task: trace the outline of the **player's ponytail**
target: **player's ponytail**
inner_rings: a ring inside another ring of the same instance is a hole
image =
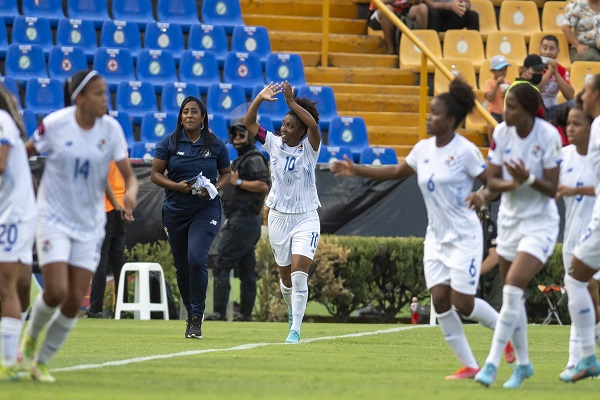
[[[437,99],[443,101],[446,107],[449,116],[453,116],[455,119],[453,129],[455,129],[463,122],[467,115],[472,112],[475,107],[475,94],[472,87],[461,78],[457,77],[449,84],[449,91],[441,94],[437,96]]]

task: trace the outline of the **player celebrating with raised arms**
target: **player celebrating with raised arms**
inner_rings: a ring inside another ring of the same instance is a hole
[[[320,206],[315,181],[315,170],[320,149],[319,115],[314,103],[305,98],[294,98],[293,89],[287,81],[281,84],[270,83],[260,92],[249,107],[244,123],[250,134],[254,135],[270,155],[270,165],[272,185],[265,204],[270,208],[268,216],[268,228],[270,243],[279,266],[281,291],[288,306],[288,313],[290,320],[290,331],[285,343],[299,343],[301,326],[308,298],[308,270],[317,248],[320,232],[320,222],[317,210]],[[260,104],[264,101],[278,101],[273,97],[282,92],[290,110],[283,119],[281,137],[267,131],[257,123],[257,115]]]
[[[484,194],[491,197],[487,190],[471,193],[475,178],[485,184],[487,180],[486,162],[478,148],[464,137],[456,133],[456,129],[475,106],[475,96],[472,88],[461,79],[456,79],[451,82],[448,92],[440,94],[432,99],[426,125],[427,133],[433,137],[421,141],[416,144],[404,162],[398,165],[375,168],[353,164],[349,158],[332,163],[331,170],[335,175],[352,176],[357,175],[379,180],[403,179],[415,174],[427,209],[428,223],[424,245],[424,268],[426,284],[431,294],[433,303],[441,329],[448,344],[463,367],[445,379],[472,379],[480,368],[467,341],[458,312],[470,319],[478,322],[493,330],[498,314],[486,301],[475,297],[480,274],[483,252],[483,232],[477,214],[472,207],[484,205]],[[507,361],[513,361],[511,346],[507,346]]]
[[[44,382],[55,382],[54,377],[50,374],[47,364],[67,339],[75,323],[75,318],[99,261],[105,230],[106,214],[104,210],[104,198],[110,161],[114,160],[125,181],[124,208],[129,216],[136,206],[138,185],[127,158],[127,148],[122,128],[116,120],[106,114],[107,108],[106,85],[104,79],[95,71],[79,71],[66,82],[65,102],[76,104],[47,115],[26,145],[29,154],[47,153],[44,171],[38,194],[39,215],[36,233],[37,252],[44,279],[44,291],[35,299],[30,322],[21,344],[21,362],[23,367],[30,366],[31,378]],[[46,335],[36,355],[36,346],[39,335],[48,324]]]

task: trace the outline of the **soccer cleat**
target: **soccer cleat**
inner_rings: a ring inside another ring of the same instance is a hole
[[[33,380],[45,383],[54,383],[55,379],[50,373],[48,366],[46,364],[37,362],[33,364],[31,368],[31,377]]]
[[[18,372],[16,367],[6,367],[0,366],[0,382],[14,381],[18,381],[19,377]]]
[[[491,385],[494,381],[496,377],[497,372],[497,368],[493,364],[489,363],[485,363],[483,367],[479,372],[475,375],[474,380],[480,383],[485,386]]]
[[[17,354],[17,362],[20,370],[24,370],[29,371],[31,368],[35,354],[37,340],[32,338],[28,333],[25,333],[21,341],[19,350]]]
[[[575,382],[579,380],[583,379],[587,377],[595,377],[600,375],[600,364],[597,359],[595,354],[591,355],[581,359],[572,370],[570,374],[564,372],[560,375],[560,379],[566,382]]]
[[[505,360],[508,364],[513,364],[516,360],[516,359],[513,346],[511,342],[509,341],[506,346],[504,350],[504,354]]]
[[[200,318],[199,317],[195,315],[191,317],[191,321],[189,325],[189,329],[187,333],[187,337],[190,338],[202,338],[202,334],[201,329],[202,322]]]
[[[480,370],[481,369],[468,367],[463,367],[457,371],[452,375],[450,375],[445,377],[446,380],[456,380],[473,379],[475,376]]]
[[[512,389],[516,388],[520,388],[522,381],[532,376],[534,371],[531,364],[526,365],[517,365],[509,379],[504,383],[503,387]]]
[[[290,308],[288,308],[288,320],[289,328],[291,329],[293,322],[293,318],[292,309]]]
[[[571,377],[573,373],[574,367],[572,364],[571,366],[567,366],[563,372],[559,375],[560,380],[567,382],[569,382],[571,381]]]
[[[300,340],[300,331],[296,330],[291,330],[287,337],[285,341],[285,343],[291,344],[298,343]]]

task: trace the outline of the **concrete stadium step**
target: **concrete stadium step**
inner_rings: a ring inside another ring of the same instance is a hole
[[[419,103],[420,99],[418,96],[400,95],[384,95],[356,96],[355,94],[337,93],[335,95],[337,107],[345,111],[372,111],[395,112],[411,112],[418,113],[419,109]]]
[[[372,36],[337,34],[329,34],[329,51],[333,52],[362,54],[386,54],[385,44],[380,37]],[[271,46],[273,51],[286,52],[308,51],[321,52],[321,33],[285,31],[269,31]]]
[[[321,17],[323,8],[321,0],[241,0],[240,2],[243,15],[248,14],[263,14],[289,16],[289,15],[302,16]],[[330,0],[330,17],[341,18],[357,18],[357,7],[352,1],[344,0]]]
[[[329,83],[321,82],[313,82],[311,81],[307,84],[314,86],[328,86],[332,87],[335,93],[346,93],[358,95],[359,94],[374,94],[397,95],[414,95],[418,96],[419,92],[419,88],[415,86],[401,85],[386,85],[364,84]]]
[[[308,82],[317,82],[344,83],[350,84],[352,83],[382,85],[414,85],[414,76],[410,71],[397,69],[379,68],[332,68],[310,67],[305,67],[305,77]]]
[[[419,126],[385,126],[369,125],[368,130],[369,140],[372,145],[376,144],[384,146],[397,145],[415,145],[419,140]],[[472,130],[463,129],[459,129],[458,132],[465,137],[478,146],[484,146],[485,142],[484,135]]]
[[[384,125],[388,127],[413,127],[418,126],[418,113],[404,112],[383,112],[361,111],[347,111],[338,109],[338,115],[351,117],[358,116],[364,119],[368,129],[372,126]]]
[[[283,17],[278,15],[250,14],[243,14],[244,23],[249,26],[263,26],[272,31],[290,31],[320,33],[322,30],[322,20],[321,16],[315,17],[293,16],[291,15]],[[330,18],[329,27],[330,33],[341,34],[364,35],[368,32],[365,20],[341,18]]]
[[[381,68],[398,68],[398,57],[393,55],[381,54],[366,54],[346,53],[330,52],[328,55],[328,67],[338,67],[342,68],[349,67],[370,68],[374,67]],[[304,67],[320,66],[321,60],[321,52],[314,52],[296,51],[295,53],[301,55]]]

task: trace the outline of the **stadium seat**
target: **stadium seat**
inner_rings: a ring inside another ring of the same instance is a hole
[[[223,26],[229,35],[233,32],[234,27],[244,25],[239,0],[204,0],[202,4],[202,21],[206,24],[219,25]]]
[[[564,16],[566,9],[567,1],[549,1],[544,4],[542,14],[541,23],[542,31],[551,32],[561,31],[565,19]]]
[[[398,165],[398,159],[396,153],[394,149],[390,147],[367,147],[362,150],[360,157],[359,163],[362,164],[377,166],[384,165]]]
[[[21,108],[22,107],[20,98],[19,89],[17,83],[17,81],[12,77],[4,77],[0,76],[0,83],[13,94],[16,98],[18,102],[19,108]]]
[[[572,64],[570,72],[570,82],[574,89],[576,94],[583,90],[588,79],[590,79],[592,76],[600,73],[600,63],[593,61],[577,61]]]
[[[15,17],[12,29],[12,43],[28,45],[40,45],[44,53],[47,57],[53,44],[52,39],[52,34],[49,20],[42,17],[32,17],[19,16]]]
[[[72,19],[64,18],[59,21],[56,36],[56,44],[66,46],[78,46],[83,48],[88,62],[92,62],[98,47],[96,34],[93,22],[86,20]]]
[[[455,58],[467,59],[471,61],[475,67],[475,70],[478,71],[482,62],[485,58],[483,42],[481,36],[478,31],[472,30],[449,30],[445,33],[443,49],[444,58]]]
[[[162,50],[169,50],[172,54],[178,66],[183,51],[185,50],[183,34],[180,26],[174,23],[148,22],[145,33],[144,40],[144,48]]]
[[[342,117],[336,116],[331,121],[328,134],[328,146],[344,146],[349,148],[352,153],[354,162],[359,162],[360,156],[364,148],[369,147],[369,143],[366,126],[364,119],[360,117]]]
[[[133,59],[130,52],[126,49],[106,48],[102,47],[97,49],[93,64],[93,68],[99,72],[105,79],[109,87],[111,92],[114,92],[121,81],[136,81],[133,63]]]
[[[113,109],[111,94],[109,88],[107,84],[106,87],[107,105],[108,111],[112,111]]]
[[[91,20],[94,24],[96,28],[101,28],[104,21],[110,19],[108,12],[107,4],[107,0],[67,0],[67,10],[69,18],[85,20]]]
[[[337,160],[344,160],[344,156],[347,156],[351,159],[353,159],[353,155],[349,147],[345,146],[338,146],[322,145],[317,162],[321,164],[329,164]]]
[[[238,84],[214,83],[209,86],[207,94],[206,106],[209,114],[218,114],[223,116],[228,124],[230,119],[231,112],[237,107],[246,103],[246,98],[243,87]]]
[[[481,90],[485,90],[485,83],[488,79],[492,77],[491,69],[490,65],[491,61],[490,59],[486,59],[482,63],[478,77],[478,86]],[[511,62],[511,65],[508,66],[506,78],[509,82],[513,83],[519,75],[519,66],[516,64]]]
[[[50,22],[52,27],[56,27],[60,18],[64,18],[62,3],[62,0],[22,0],[22,14],[26,16],[41,17],[47,18]]]
[[[449,58],[444,58],[441,62],[456,76],[460,75],[467,83],[475,89],[477,89],[477,81],[474,66],[469,60],[460,58],[455,59]],[[434,95],[438,95],[444,92],[447,92],[449,87],[450,82],[442,72],[437,68],[434,77]]]
[[[226,56],[223,73],[223,78],[225,83],[238,83],[243,87],[247,95],[251,95],[253,87],[260,84],[264,85],[263,69],[259,57],[255,53],[239,52],[232,51]]]
[[[527,50],[524,36],[518,32],[505,32],[500,31],[496,32],[491,32],[488,36],[486,44],[486,58],[490,59],[497,55],[503,55],[511,62],[521,65],[524,59],[527,55]]]
[[[131,149],[133,144],[135,141],[132,124],[130,117],[128,113],[124,111],[110,111],[109,115],[117,120],[121,126],[123,130],[126,141],[129,149]]]
[[[499,19],[498,18],[500,31],[509,32],[507,31],[519,32],[523,34],[527,42],[531,34],[534,32],[540,31],[540,20],[538,8],[534,2],[530,1],[522,1],[504,0],[500,6]]]
[[[298,89],[297,97],[306,97],[313,101],[317,101],[316,106],[319,113],[320,124],[320,128],[324,130],[328,130],[330,121],[335,117],[337,117],[337,108],[333,90],[331,87],[325,86],[303,86]]]
[[[176,82],[167,82],[163,87],[161,99],[161,112],[173,112],[177,114],[179,113],[180,107],[184,99],[189,96],[193,96],[200,98],[199,88],[194,83]]]
[[[18,7],[17,0],[0,0],[0,17],[4,17],[6,25],[13,25],[14,17],[20,14]]]
[[[201,51],[185,50],[182,55],[179,71],[181,81],[192,83],[198,86],[201,94],[206,94],[210,85],[214,83],[221,83],[218,63],[214,55],[211,51]]]
[[[232,51],[245,52],[252,52],[258,55],[263,66],[265,65],[267,58],[271,53],[271,47],[269,34],[266,28],[261,26],[236,26],[233,30],[231,45]]]
[[[183,32],[188,32],[191,25],[195,25],[199,24],[198,14],[195,0],[158,0],[157,9],[157,20],[161,22],[175,23],[180,25]]]
[[[149,21],[153,21],[154,19],[152,11],[152,4],[151,0],[112,0],[112,15],[114,20],[122,20],[138,24],[139,29],[142,31],[146,29],[146,25]]]
[[[571,65],[571,62],[569,54],[569,46],[566,37],[562,31],[556,31],[554,32],[546,31],[544,32],[536,32],[532,34],[530,39],[529,46],[529,54],[533,53],[538,54],[540,53],[539,49],[542,38],[547,35],[555,35],[559,42],[559,48],[560,50],[557,56],[557,62],[567,69],[570,69]]]
[[[33,78],[28,81],[25,96],[25,108],[30,109],[35,112],[37,116],[44,116],[65,106],[64,101],[64,91],[62,83],[58,79],[37,78]]]
[[[134,124],[140,124],[145,113],[148,112],[158,112],[156,98],[152,84],[148,82],[132,81],[123,81],[118,84],[116,99],[116,109],[120,111],[126,111],[132,119]]]
[[[228,52],[228,43],[226,33],[223,27],[218,25],[214,25],[194,24],[190,30],[188,40],[188,50],[210,51],[213,52],[219,64],[219,67],[223,67],[225,58]]]
[[[82,70],[87,70],[88,67],[84,51],[81,47],[73,46],[60,46],[53,46],[50,52],[48,64],[48,70],[50,78],[58,79],[64,83],[68,77],[72,76],[76,72]]]
[[[257,121],[264,129],[270,132],[275,132],[274,124],[270,117],[266,115],[262,115],[258,114]],[[260,149],[262,149],[262,145],[260,145]],[[257,144],[259,144],[258,141]]]
[[[286,80],[293,86],[299,87],[306,85],[305,75],[301,56],[297,54],[283,54],[281,53],[275,54],[274,53],[269,55],[267,59],[265,75],[266,75],[266,82],[281,82]]]
[[[19,110],[25,126],[26,133],[28,138],[30,138],[38,127],[37,118],[35,114],[32,110],[28,109]]]
[[[3,21],[7,18],[1,17],[0,18],[0,24],[3,26],[0,26],[0,58],[3,59],[6,57],[6,52],[8,48],[8,38],[6,26],[5,21]]]
[[[123,48],[128,50],[133,58],[137,57],[141,49],[141,38],[137,23],[128,23],[127,21],[107,20],[103,22],[100,38],[100,46],[108,48]]]
[[[209,130],[226,143],[229,141],[228,136],[228,130],[227,123],[225,119],[222,115],[216,114],[208,114],[209,126]]]
[[[479,31],[484,42],[486,41],[489,33],[498,30],[496,14],[492,2],[489,0],[472,0],[470,9],[477,12],[479,16],[479,23],[480,29]]]
[[[137,159],[142,160],[145,162],[151,163],[155,155],[156,151],[156,143],[135,142],[132,146],[132,149],[130,157],[132,159]]]
[[[230,143],[226,143],[226,148],[227,148],[230,160],[231,161],[237,159],[238,155],[238,153],[234,146]]]
[[[44,78],[48,77],[46,69],[46,64],[43,51],[41,47],[37,45],[24,45],[13,43],[9,45],[6,57],[5,67],[6,75],[11,77],[17,80],[21,87],[25,87],[28,79],[35,78]]]
[[[172,53],[167,50],[156,50],[142,49],[138,58],[136,70],[136,76],[140,80],[152,83],[157,93],[162,93],[163,85],[167,82],[174,82],[178,81],[176,68]]]
[[[279,93],[276,97],[278,101],[270,102],[262,101],[257,114],[267,116],[271,119],[275,129],[279,129],[286,114],[288,113],[289,109],[285,101],[283,93]],[[266,86],[264,85],[256,85],[253,90],[251,97],[253,100],[257,96],[260,91]]]
[[[421,51],[412,41],[403,35],[400,38],[400,65],[402,69],[410,69],[414,72],[418,72],[420,70],[421,62]],[[442,59],[442,50],[438,33],[434,30],[412,30],[412,32],[438,59]],[[428,72],[434,72],[435,68],[432,62],[428,59]]]
[[[173,113],[155,112],[146,112],[142,118],[140,135],[142,142],[158,142],[175,130],[177,124],[178,114]]]

